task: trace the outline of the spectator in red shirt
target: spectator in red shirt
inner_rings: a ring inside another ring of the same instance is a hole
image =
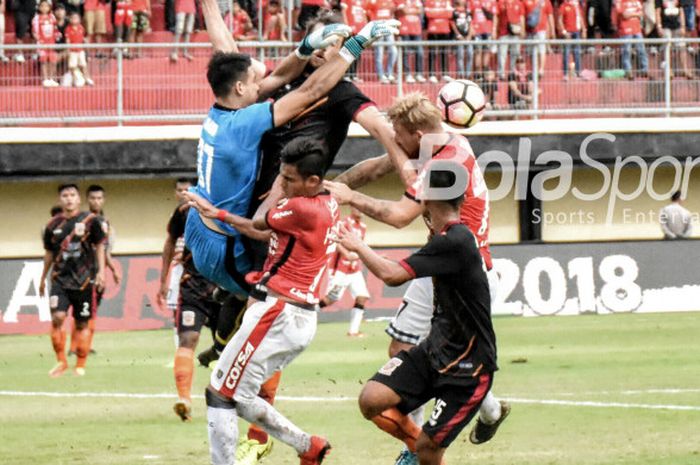
[[[643,13],[643,7],[640,0],[618,0],[615,6],[614,13],[620,37],[629,40],[623,45],[622,54],[622,65],[629,80],[634,78],[632,70],[630,55],[633,39],[642,39],[641,26],[641,20]],[[642,77],[648,77],[648,59],[644,45],[641,41],[635,40],[634,43],[636,49]]]
[[[0,0],[0,61],[4,63],[8,62],[9,58],[4,54],[2,47],[4,43],[5,25],[5,8],[6,10],[5,0]]]
[[[189,43],[191,33],[193,32],[196,8],[195,10],[195,0],[176,0],[175,3],[175,29],[174,42],[177,43],[182,39],[184,44]],[[186,44],[183,48],[183,57],[190,62],[193,58],[188,51]],[[170,56],[171,61],[176,62],[178,59],[178,48],[176,47],[172,52]]]
[[[120,44],[129,39],[129,33],[133,20],[133,13],[131,0],[117,0],[114,18],[114,27],[115,43]],[[124,48],[124,53],[128,58],[128,50]],[[116,56],[118,50],[115,48],[114,52]]]
[[[90,76],[87,65],[86,54],[84,48],[76,45],[82,45],[85,41],[86,32],[84,28],[81,24],[81,19],[79,13],[73,12],[70,17],[70,24],[66,27],[65,34],[66,43],[74,46],[69,48],[68,63],[68,67],[73,77],[73,85],[80,87],[84,86],[86,83],[91,86],[95,84]]]
[[[425,13],[427,20],[427,36],[428,40],[443,41],[450,40],[450,21],[452,18],[453,7],[448,0],[426,0],[425,7]],[[452,79],[449,75],[448,60],[448,49],[442,45],[437,47],[431,47],[428,60],[430,76],[429,81],[434,83],[438,82],[437,74],[441,71],[443,80],[448,81]],[[436,69],[436,62],[439,54],[441,65],[440,71]]]
[[[423,28],[422,24],[421,13],[423,6],[421,0],[395,0],[396,4],[395,16],[401,22],[400,29],[400,40],[406,42],[422,40],[422,32]],[[423,46],[403,47],[403,71],[406,75],[406,83],[425,82],[423,74],[424,56]],[[415,57],[415,64],[414,66],[415,78],[409,65],[411,55]]]
[[[357,34],[367,23],[369,20],[367,9],[368,5],[368,0],[342,0],[343,13],[346,24],[352,28],[353,34]],[[353,81],[362,82],[362,80],[358,75],[357,70],[359,60],[355,60],[350,66],[348,70],[348,75]]]
[[[560,33],[564,39],[586,39],[586,32],[583,21],[583,10],[578,0],[564,0],[559,9],[559,16],[558,20]],[[564,79],[568,81],[569,61],[569,54],[572,48],[570,44],[564,44],[562,62]],[[576,77],[580,76],[581,68],[581,45],[577,44],[573,46],[573,51]]]
[[[132,6],[133,16],[129,41],[132,43],[142,43],[144,34],[150,30],[150,23],[149,19],[151,15],[151,5],[150,0],[132,0]],[[136,57],[140,57],[142,53],[140,48],[135,51]]]
[[[266,10],[266,14],[264,20],[264,31],[263,36],[264,40],[277,41],[287,41],[286,32],[286,20],[284,10],[281,6],[279,0],[270,0]]]
[[[524,0],[525,12],[525,23],[528,39],[539,40],[543,42],[531,48],[530,53],[538,52],[538,73],[541,78],[544,73],[547,57],[545,40],[554,36],[554,27],[553,8],[550,0]]]
[[[470,4],[470,8],[472,16],[472,22],[473,38],[475,42],[494,39],[497,37],[498,17],[496,0],[471,0]],[[496,53],[496,46],[486,47],[477,44],[475,48],[475,72],[479,75],[484,71],[490,69],[491,56]]]
[[[256,35],[253,26],[252,21],[247,11],[242,8],[238,2],[233,2],[233,14],[231,17],[231,12],[227,13],[225,19],[226,24],[231,24],[232,20],[233,32],[232,32],[234,39],[243,41],[255,39]]]
[[[56,26],[56,20],[51,11],[51,6],[49,0],[42,0],[39,4],[38,11],[32,21],[32,33],[38,45],[54,45],[56,42],[57,31]],[[40,47],[38,51],[43,87],[56,87],[59,85],[54,78],[56,73],[57,53],[55,49],[44,49]]]
[[[500,0],[499,7],[499,26],[498,30],[500,43],[498,49],[498,73],[501,80],[505,80],[505,67],[506,57],[508,53],[510,54],[509,71],[514,70],[516,61],[520,54],[520,46],[515,41],[525,38],[525,9],[521,0]]]
[[[378,78],[381,83],[388,84],[395,81],[395,77],[394,73],[398,52],[395,43],[395,39],[393,35],[384,40],[391,45],[386,46],[374,45],[375,66]],[[383,20],[394,19],[395,15],[395,8],[394,0],[370,0],[368,7],[369,16],[373,20]],[[386,69],[384,66],[384,55],[385,49],[388,49],[388,55]]]
[[[473,62],[474,49],[471,41],[473,36],[473,32],[471,27],[472,17],[465,0],[454,0],[454,6],[453,17],[450,24],[455,39],[459,44],[456,49],[458,78],[468,78],[471,73]],[[465,51],[467,56],[466,65],[465,64]]]

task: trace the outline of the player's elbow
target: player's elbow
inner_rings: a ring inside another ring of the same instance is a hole
[[[391,287],[395,287],[399,286],[405,282],[401,277],[392,275],[393,276],[387,276],[383,281],[386,285]]]
[[[396,215],[390,219],[389,224],[394,227],[398,229],[401,229],[407,226],[412,222],[413,218],[409,217],[405,215]]]

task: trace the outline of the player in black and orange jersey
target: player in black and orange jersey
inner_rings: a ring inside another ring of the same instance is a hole
[[[96,304],[96,291],[104,288],[105,249],[104,242],[106,235],[101,218],[93,213],[80,211],[80,193],[76,184],[65,184],[58,187],[59,201],[63,211],[51,219],[45,228],[43,240],[45,250],[44,263],[40,284],[40,295],[46,295],[46,279],[51,269],[50,306],[52,316],[51,339],[58,363],[48,374],[53,377],[61,376],[68,367],[65,351],[66,334],[62,327],[67,315],[68,309],[72,307],[77,329],[76,333],[77,343],[76,350],[77,360],[75,374],[81,376],[85,375],[85,365],[89,350],[89,334],[88,323],[93,314]]]
[[[211,327],[216,346],[222,350],[232,333],[237,328],[245,302],[239,299],[234,295],[221,290],[217,290],[217,286],[203,277],[195,268],[190,251],[184,246],[180,261],[183,269],[179,282],[179,292],[174,314],[178,338],[174,362],[174,375],[178,398],[172,409],[184,421],[191,420],[191,392],[194,370],[194,351],[198,344],[202,327],[206,326]],[[167,227],[168,237],[165,243],[175,243],[184,233],[189,204],[183,203],[176,208],[171,217]]]
[[[105,256],[105,266],[111,271],[115,285],[119,285],[121,281],[121,273],[114,263],[111,252],[114,245],[114,231],[103,210],[105,199],[105,191],[103,187],[99,185],[90,185],[86,191],[86,196],[90,213],[100,216],[104,229],[108,232],[104,242]],[[92,317],[87,324],[90,332],[89,341],[89,350],[90,354],[95,354],[92,343],[94,335],[98,309],[102,300],[104,289],[96,290],[96,303]],[[77,347],[76,326],[74,319],[69,355],[74,355]]]

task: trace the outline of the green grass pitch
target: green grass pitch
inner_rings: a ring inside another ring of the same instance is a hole
[[[500,369],[494,383],[495,395],[512,400],[513,412],[491,443],[473,447],[467,440],[469,426],[446,453],[447,464],[590,465],[700,465],[700,313],[524,318],[496,318]],[[158,331],[96,334],[95,345],[98,355],[89,359],[87,376],[81,379],[69,374],[54,381],[46,373],[55,364],[48,336],[0,336],[0,463],[11,465],[108,464],[208,464],[204,401],[200,396],[194,400],[194,421],[182,424],[171,409],[175,393],[171,361],[174,352],[172,330]],[[383,334],[384,322],[369,322],[362,327],[369,337],[351,340],[345,337],[346,324],[322,324],[311,347],[284,372],[277,407],[306,431],[326,435],[335,447],[325,463],[333,465],[392,464],[401,446],[361,417],[355,399],[362,385],[385,361],[388,337]],[[299,462],[291,449],[277,442],[266,464],[294,464]],[[201,395],[210,373],[204,368],[196,369],[194,394]],[[117,397],[98,393],[171,394],[139,398]],[[33,395],[37,393],[96,393],[95,397]],[[302,396],[326,399],[302,402]]]

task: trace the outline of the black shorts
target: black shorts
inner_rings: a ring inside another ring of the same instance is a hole
[[[432,368],[425,351],[416,346],[409,351],[403,351],[386,363],[371,379],[390,388],[402,398],[397,407],[403,414],[407,414],[434,398],[435,405],[429,418],[422,428],[423,432],[442,448],[448,447],[471,420],[478,411],[483,400],[490,389],[493,381],[493,373],[480,374],[477,378],[460,378],[441,374]]]
[[[214,326],[220,310],[221,304],[210,299],[202,299],[201,295],[194,292],[186,286],[181,286],[175,317],[175,322],[178,334],[190,331],[201,332],[202,326]]]
[[[91,319],[94,314],[96,307],[96,291],[93,284],[88,284],[84,289],[80,290],[63,289],[58,283],[52,283],[49,301],[51,313],[62,312],[67,312],[71,306],[73,310],[72,316],[77,321],[87,321]]]

